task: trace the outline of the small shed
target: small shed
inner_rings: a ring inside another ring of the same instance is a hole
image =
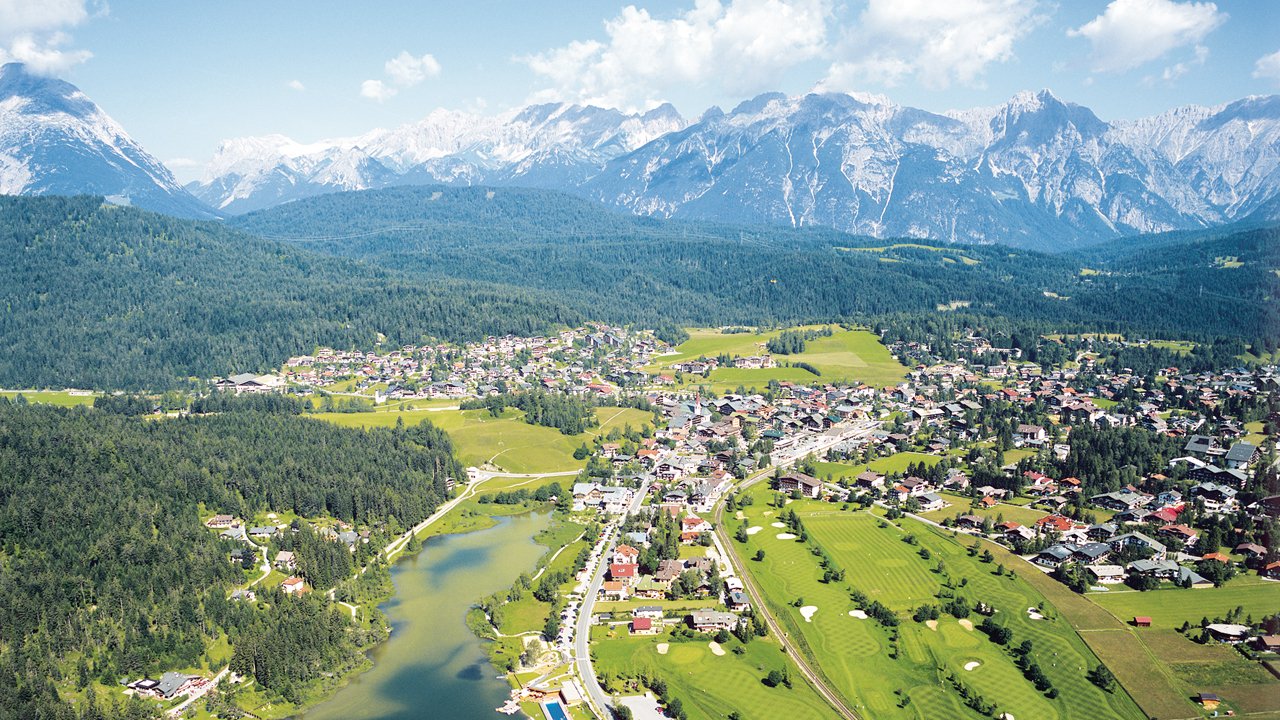
[[[1137,627],[1152,627],[1152,618],[1148,616],[1135,616],[1133,619],[1133,625]]]

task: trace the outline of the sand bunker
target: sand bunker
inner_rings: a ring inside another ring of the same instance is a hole
[[[735,515],[736,519],[741,520],[745,519],[745,517],[744,513],[740,510],[738,512],[737,510]]]
[[[970,661],[963,666],[965,671],[971,671],[982,664],[978,661]]]
[[[746,534],[753,535],[761,531],[762,527],[758,526],[754,526],[746,529]]]
[[[776,536],[778,540],[791,540],[796,538],[797,536],[793,534],[789,533],[781,533]]]
[[[771,511],[766,511],[762,513],[763,516],[768,517],[774,515],[774,511],[770,510]]]
[[[1042,620],[1046,617],[1037,610],[1037,609],[1032,607],[1027,609],[1027,614],[1030,620]]]
[[[811,622],[811,619],[818,609],[816,606],[808,605],[799,609],[806,622]]]
[[[785,527],[785,524],[781,522],[774,522],[770,524],[772,525],[770,526],[777,528],[781,528]]]
[[[868,615],[863,611],[859,609],[848,611],[848,615],[857,619],[861,619],[863,620],[868,619]]]
[[[938,620],[927,620],[925,623],[928,628],[932,630],[936,631],[938,626]]]
[[[969,631],[974,631],[974,625],[971,620],[965,619],[958,620],[959,625]]]
[[[656,645],[657,654],[663,655],[667,654],[669,647],[669,643],[660,643]]]
[[[709,643],[709,647],[713,655],[719,656],[723,656],[726,654],[722,647],[717,643],[717,642],[713,641]]]

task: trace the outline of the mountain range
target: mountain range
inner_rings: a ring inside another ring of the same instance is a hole
[[[725,112],[713,107],[691,122],[667,104],[641,114],[567,104],[539,104],[495,116],[438,110],[416,123],[348,138],[303,143],[278,135],[227,140],[219,146],[202,179],[183,188],[80,91],[62,81],[34,77],[12,63],[0,71],[0,192],[13,194],[93,192],[179,216],[234,215],[330,192],[425,184],[517,186],[562,190],[637,215],[768,225],[821,226],[876,237],[921,237],[952,242],[993,243],[1057,250],[1138,234],[1280,220],[1280,96],[1251,97],[1214,107],[1188,106],[1133,121],[1102,121],[1090,110],[1044,91],[1020,93],[1001,106],[936,113],[897,104],[884,97],[860,94],[761,95]]]

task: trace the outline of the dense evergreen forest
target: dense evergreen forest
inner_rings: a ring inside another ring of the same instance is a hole
[[[165,389],[193,375],[198,378],[274,369],[288,356],[313,350],[318,343],[338,347],[372,347],[380,331],[393,343],[418,342],[426,335],[465,340],[497,332],[533,333],[584,319],[544,295],[477,283],[446,281],[422,283],[396,273],[320,255],[235,232],[216,223],[187,221],[103,204],[100,197],[0,197],[0,318],[0,386]]]
[[[938,317],[940,308],[964,307],[969,314],[1043,324],[1058,330],[1144,333],[1158,336],[1223,335],[1271,348],[1280,343],[1277,317],[1279,230],[1177,236],[1126,254],[1121,243],[1080,256],[1055,256],[994,246],[951,246],[916,240],[894,243],[818,229],[752,228],[629,217],[553,192],[512,189],[409,187],[311,198],[233,220],[242,233],[216,223],[186,221],[103,204],[99,198],[0,198],[0,250],[9,261],[0,267],[0,344],[0,385],[160,390],[182,385],[188,379],[272,369],[289,356],[315,347],[370,348],[381,332],[394,346],[433,337],[459,342],[502,333],[535,334],[588,319],[669,329],[682,325],[769,325],[846,320],[869,322],[893,316]]]
[[[267,508],[312,516],[322,513],[375,526],[395,521],[405,525],[425,518],[445,498],[444,478],[462,476],[447,436],[428,425],[373,431],[350,430],[287,414],[247,412],[154,421],[88,409],[62,409],[0,400],[0,543],[0,718],[66,717],[50,684],[76,669],[78,688],[94,680],[110,686],[123,676],[135,677],[198,664],[207,642],[226,632],[237,646],[237,660],[268,687],[286,694],[341,662],[357,662],[361,639],[341,614],[322,607],[292,608],[269,587],[262,608],[226,600],[229,589],[243,580],[240,565],[229,562],[230,551],[241,546],[201,526],[199,508],[247,517]]]
[[[896,241],[855,236],[820,228],[733,227],[719,224],[637,218],[606,211],[583,200],[547,191],[512,189],[405,187],[321,196],[233,219],[236,227],[320,251],[441,278],[468,278],[549,290],[606,320],[642,323],[663,320],[689,324],[751,324],[874,318],[898,313],[937,314],[937,307],[963,301],[970,312],[1048,323],[1055,327],[1153,334],[1232,335],[1250,342],[1280,338],[1275,302],[1280,290],[1280,230],[1251,228],[1128,238],[1074,255],[1050,255],[994,246],[951,245],[914,239]]]

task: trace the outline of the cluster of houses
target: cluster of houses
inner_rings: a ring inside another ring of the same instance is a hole
[[[215,514],[203,523],[208,529],[221,530],[220,537],[243,542],[245,546],[232,549],[228,557],[231,562],[241,564],[256,557],[256,551],[252,545],[252,541],[267,542],[286,533],[297,533],[298,529],[289,524],[246,527],[239,519],[227,514]],[[311,590],[303,578],[294,574],[298,569],[297,557],[293,551],[279,550],[271,561],[271,567],[289,575],[278,587],[285,595],[299,596]],[[371,533],[367,530],[357,531],[349,524],[339,520],[335,525],[325,525],[317,528],[317,532],[322,538],[346,545],[349,551],[354,552],[357,545],[370,543]],[[233,592],[230,599],[250,602],[255,601],[258,597],[252,589],[242,588]],[[276,520],[276,515],[272,513],[267,515],[267,520]]]
[[[640,368],[650,364],[653,357],[671,349],[651,334],[596,323],[551,335],[526,338],[509,335],[461,345],[409,345],[387,352],[344,351],[321,347],[314,355],[295,356],[287,361],[282,375],[263,376],[274,383],[272,390],[292,386],[323,388],[354,377],[357,391],[377,385],[388,386],[376,394],[379,399],[414,399],[483,397],[503,389],[518,390],[538,387],[580,394],[613,395],[621,387],[640,386],[655,380]],[[241,392],[234,376],[216,385]]]

